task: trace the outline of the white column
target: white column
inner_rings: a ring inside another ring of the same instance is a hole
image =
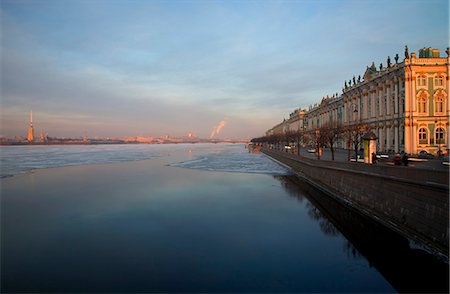
[[[390,94],[391,90],[391,84],[390,80],[388,80],[386,86],[386,116],[389,116],[391,112],[391,98]]]
[[[384,150],[385,149],[384,140],[384,133],[383,135],[384,130],[381,128],[377,127],[378,131],[378,135],[379,139],[380,150]]]
[[[383,115],[383,90],[380,90],[378,87],[378,103],[379,101],[378,105],[379,107],[378,111],[378,115],[377,119],[378,121],[381,120],[381,119]]]
[[[391,148],[391,129],[393,128],[389,127],[386,127],[386,150],[392,149]]]
[[[412,131],[411,142],[410,146],[411,150],[409,153],[417,154],[416,153],[418,152],[417,147],[417,139],[416,141],[417,135],[417,125],[413,123],[413,125],[411,129]],[[427,135],[432,136],[431,132]]]
[[[372,118],[376,118],[377,114],[376,99],[377,99],[376,90],[373,90],[372,95]]]
[[[399,128],[400,127],[396,126],[394,128],[394,150],[395,152],[399,152]]]
[[[399,114],[398,103],[399,105],[398,88],[398,78],[394,83],[394,112],[395,114]]]

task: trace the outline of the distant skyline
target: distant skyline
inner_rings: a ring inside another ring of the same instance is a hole
[[[33,123],[36,134],[43,130],[51,136],[80,137],[162,136],[167,134],[180,136],[191,133],[203,138],[248,138],[260,136],[296,108],[305,108],[320,101],[323,96],[340,93],[345,81],[363,74],[366,67],[372,63],[385,65],[389,55],[392,61],[397,53],[403,61],[405,44],[412,53],[425,46],[440,49],[443,57],[449,40],[449,5],[447,0],[371,1],[141,1],[98,0],[59,1],[1,0],[1,115],[0,136],[27,136],[29,113],[33,109]]]

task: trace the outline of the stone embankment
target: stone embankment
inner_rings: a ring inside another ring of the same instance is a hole
[[[449,236],[449,171],[426,170],[400,166],[370,165],[347,162],[340,162],[312,159],[276,150],[262,149],[264,153],[276,160],[288,166],[300,177],[304,179],[340,202],[351,207],[394,230],[417,243],[438,254],[448,260]]]

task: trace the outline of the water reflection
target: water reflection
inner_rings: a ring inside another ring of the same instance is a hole
[[[441,293],[449,291],[449,271],[448,264],[439,260],[434,256],[420,249],[411,248],[407,239],[358,213],[341,205],[312,186],[292,176],[274,176],[280,182],[289,195],[303,202],[305,196],[309,201],[306,206],[310,217],[318,222],[323,233],[333,236],[344,235],[347,241],[343,249],[349,258],[356,259],[364,258],[386,278],[398,292],[420,292],[425,293],[436,292]]]
[[[218,172],[170,167],[169,163],[186,161],[190,155],[187,150],[176,153],[169,148],[172,156],[149,160],[107,165],[92,165],[46,170],[7,179],[2,182],[1,213],[1,292],[53,292],[58,293],[79,292],[141,292],[290,292],[301,293],[322,292],[395,292],[387,279],[400,291],[422,289],[409,279],[416,279],[418,275],[411,275],[404,259],[412,255],[397,257],[409,249],[408,244],[377,230],[309,186],[289,176],[273,177],[267,174]],[[193,157],[208,157],[212,149],[201,152],[192,148]],[[241,172],[249,169],[235,159],[239,164],[233,169]],[[373,235],[386,236],[387,240],[372,240]],[[238,156],[229,151],[231,158],[243,158],[241,151]],[[225,157],[220,157],[219,163],[230,161]],[[390,263],[383,259],[383,254],[390,258]],[[431,279],[421,276],[427,283]],[[414,256],[410,263],[419,260]],[[374,266],[369,267],[366,259]],[[399,281],[404,274],[405,280]]]

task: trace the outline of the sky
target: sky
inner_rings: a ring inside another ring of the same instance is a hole
[[[403,60],[405,44],[412,53],[426,46],[440,49],[443,57],[449,44],[449,5],[447,0],[385,0],[333,1],[329,0],[275,1],[222,1],[204,0],[200,1],[74,0],[1,0],[1,113],[0,136],[26,136],[30,110],[33,110],[33,124],[37,133],[42,131],[53,137],[67,137],[180,136],[191,133],[203,138],[209,137],[242,139],[260,136],[296,109],[320,102],[322,97],[342,91],[344,81],[363,74],[367,66],[374,62],[377,66],[396,54]]]

